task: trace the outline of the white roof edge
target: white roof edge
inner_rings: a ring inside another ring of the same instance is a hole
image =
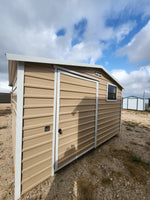
[[[12,54],[6,53],[7,60],[25,62],[31,62],[44,63],[49,64],[66,65],[74,66],[85,67],[96,68],[101,69],[114,80],[123,88],[123,87],[118,81],[118,80],[111,75],[103,66],[99,65],[83,63],[79,63],[68,61],[62,60],[58,60],[46,58],[38,57],[27,56],[15,54]]]

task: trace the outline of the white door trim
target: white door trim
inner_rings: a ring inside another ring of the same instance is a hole
[[[67,72],[71,73],[75,75],[75,74],[80,76],[83,77],[90,79],[91,79],[91,80],[96,82],[97,80],[99,83],[100,80],[94,77],[90,76],[89,75],[78,72],[65,68],[61,67],[57,65],[54,65],[54,67],[61,71],[66,72]]]
[[[58,113],[55,114],[56,118],[56,127],[55,131],[53,128],[53,130],[55,134],[56,142],[55,140],[55,145],[53,146],[54,150],[53,148],[54,154],[53,152],[54,159],[52,160],[55,160],[55,165],[53,162],[53,168],[54,172],[58,171],[58,170],[67,165],[71,162],[77,158],[81,156],[85,153],[89,151],[94,148],[96,148],[97,142],[97,125],[98,107],[98,90],[99,82],[96,80],[88,77],[84,77],[84,74],[82,74],[78,73],[78,75],[74,73],[73,74],[71,69],[70,71],[72,72],[67,72],[70,70],[64,71],[63,70],[58,68],[55,65],[55,70],[57,70],[57,77],[55,77],[57,81],[57,98],[55,96],[55,100],[57,99],[57,109],[54,110]],[[59,117],[60,93],[60,73],[68,75],[74,77],[89,81],[95,82],[96,84],[96,104],[95,121],[95,142],[93,147],[91,147],[84,152],[74,158],[68,162],[66,163],[62,166],[58,167],[58,156],[59,138],[58,130],[59,128]]]

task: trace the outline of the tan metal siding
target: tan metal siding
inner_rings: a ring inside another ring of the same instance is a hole
[[[54,84],[54,68],[50,65],[43,65],[39,64],[25,63],[24,91],[24,99],[23,134],[22,162],[22,194],[24,193],[50,176],[51,176],[52,154],[52,142],[53,120],[53,106]],[[45,132],[45,126],[50,126],[50,131]]]
[[[121,101],[121,90],[115,82],[116,81],[111,80],[105,73],[101,71],[102,76],[101,79],[99,89],[98,111],[98,127],[97,142],[97,146],[101,144],[120,132],[120,123]],[[110,83],[111,83],[117,86],[117,100],[115,101],[107,101],[107,84]]]
[[[80,67],[82,68],[74,67],[66,67],[69,69],[91,76],[100,80],[99,84],[98,99],[98,118],[97,142],[97,146],[98,146],[120,132],[121,108],[121,102],[122,88],[110,77],[102,70],[100,69],[94,69],[86,68]],[[113,84],[117,86],[117,101],[107,101],[107,84],[109,83]],[[101,77],[96,76],[94,72],[98,72],[100,75],[101,73]],[[89,87],[89,85],[86,86]],[[91,88],[88,89],[91,90]]]

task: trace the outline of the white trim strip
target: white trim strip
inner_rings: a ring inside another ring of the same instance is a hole
[[[19,62],[18,64],[17,71],[17,111],[16,128],[16,144],[15,161],[15,200],[17,200],[20,198],[21,194],[21,170],[22,152],[22,142],[23,118],[23,103],[24,85],[24,64],[23,62]]]
[[[98,81],[99,83],[100,80],[85,74],[81,73],[68,69],[61,67],[55,65],[55,67],[57,67],[61,73],[62,73],[73,76],[79,78],[86,80],[89,79],[87,80],[95,82]],[[69,73],[70,74],[67,73],[68,71]],[[77,75],[79,76],[76,76]]]
[[[98,114],[98,92],[99,86],[99,82],[96,82],[96,107],[95,120],[95,149],[97,145],[97,128]]]
[[[58,166],[58,154],[59,140],[59,136],[58,132],[59,126],[59,109],[60,95],[60,73],[61,72],[57,71],[57,109],[56,124],[56,132],[55,130],[56,138],[56,145],[55,150],[56,148],[55,163],[55,170],[57,170]]]
[[[54,176],[55,161],[55,140],[56,126],[56,106],[57,92],[57,70],[58,69],[54,68],[55,72],[54,70],[54,94],[53,109],[53,136],[52,151],[52,176]]]
[[[57,169],[55,172],[59,170],[72,162],[83,155],[86,154],[86,153],[94,148],[94,146],[90,148],[79,155],[74,157],[74,158],[70,160],[66,163],[58,168]]]

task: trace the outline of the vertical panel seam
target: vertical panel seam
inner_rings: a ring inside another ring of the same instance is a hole
[[[57,111],[56,124],[56,152],[55,159],[56,157],[55,162],[55,170],[57,170],[58,166],[58,153],[59,139],[58,130],[59,126],[58,128],[59,124],[59,108],[60,94],[60,72],[61,71],[57,70],[57,109],[56,113]]]

